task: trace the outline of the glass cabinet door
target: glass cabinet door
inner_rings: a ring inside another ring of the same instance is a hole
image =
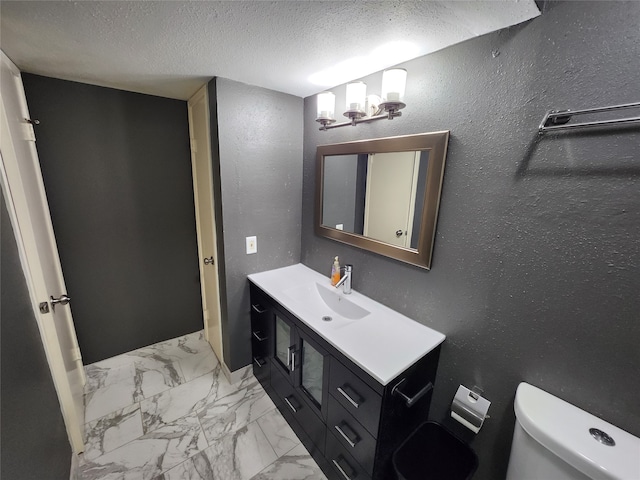
[[[275,357],[284,369],[288,372],[290,371],[290,354],[292,343],[292,325],[278,315],[275,315]]]
[[[308,342],[303,339],[301,339],[301,385],[304,390],[319,408],[323,405],[324,356],[319,352]]]
[[[296,388],[302,393],[302,397],[317,414],[323,418],[327,417],[328,396],[329,354],[314,341],[303,332],[298,329],[298,348],[295,354],[296,364],[295,368],[296,380]]]

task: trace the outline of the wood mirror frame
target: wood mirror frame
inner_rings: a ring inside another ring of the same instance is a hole
[[[438,210],[440,201],[449,134],[449,130],[436,132],[323,145],[317,146],[316,175],[315,231],[317,235],[354,246],[426,269],[431,268],[433,250]],[[417,249],[408,248],[394,245],[361,235],[333,228],[322,224],[323,214],[323,204],[325,156],[359,154],[402,152],[408,151],[429,151],[426,184]]]

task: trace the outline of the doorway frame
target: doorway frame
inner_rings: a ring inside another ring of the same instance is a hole
[[[207,84],[205,84],[192,96],[187,100],[190,146],[196,227],[201,295],[205,338],[212,347],[219,361],[226,376],[229,380],[231,374],[224,361],[224,345],[220,291],[220,285],[218,249],[218,241],[216,229],[217,222],[213,189],[213,175],[210,130],[209,98]],[[200,204],[197,177],[196,155],[199,148],[204,148],[208,159],[209,196],[213,219],[213,238],[215,247],[211,253],[216,271],[215,276],[216,280],[217,300],[213,306],[207,305],[204,265],[204,260],[206,253],[203,246],[203,233],[202,220],[200,216]],[[196,139],[193,112],[193,106],[200,101],[204,102],[208,114],[205,119],[206,139]],[[210,316],[206,310],[214,309],[214,314],[218,316],[220,328],[220,336],[219,353],[210,336]]]
[[[30,210],[18,162],[35,162],[34,171],[37,176],[37,193],[41,203],[38,208],[42,208],[48,221],[45,226],[47,233],[59,282],[64,287],[62,271],[42,177],[34,144],[30,158],[19,158],[14,143],[15,139],[11,132],[8,114],[5,107],[5,99],[0,96],[0,181],[17,244],[19,256],[36,322],[49,368],[51,373],[72,450],[77,454],[84,451],[84,404],[79,419],[74,398],[74,388],[84,389],[86,377],[74,327],[70,314],[66,315],[66,321],[72,344],[71,350],[66,357],[62,351],[58,335],[50,314],[41,312],[38,307],[40,301],[49,298],[40,257],[37,249]],[[64,358],[74,362],[79,362],[78,374],[79,385],[72,385],[68,376]],[[4,53],[0,52],[1,60],[21,87],[22,83],[20,71]],[[24,121],[24,140],[35,141],[35,135],[32,125]],[[24,89],[21,93],[22,112],[26,111]]]

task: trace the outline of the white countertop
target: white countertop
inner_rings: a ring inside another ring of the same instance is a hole
[[[327,308],[322,312],[317,303],[295,299],[291,292],[298,292],[308,286],[310,292],[316,288],[316,284],[332,289],[329,278],[301,264],[249,275],[248,278],[327,341],[383,385],[386,385],[409,366],[442,343],[446,339],[444,335],[409,318],[353,290],[350,295],[344,295],[341,287],[333,290],[347,300],[371,312],[360,320],[350,320],[337,316]],[[330,315],[337,317],[335,322],[322,322],[323,315]]]

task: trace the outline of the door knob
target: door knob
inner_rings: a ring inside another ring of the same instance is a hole
[[[395,233],[396,237],[398,237],[402,236],[403,232],[402,230],[397,230]]]
[[[65,305],[66,305],[70,302],[71,298],[65,294],[63,294],[58,298],[56,298],[52,296],[50,298],[51,305],[53,310],[55,311],[55,308],[56,304]]]
[[[207,265],[212,265],[214,263],[213,256],[204,259],[204,264]]]

